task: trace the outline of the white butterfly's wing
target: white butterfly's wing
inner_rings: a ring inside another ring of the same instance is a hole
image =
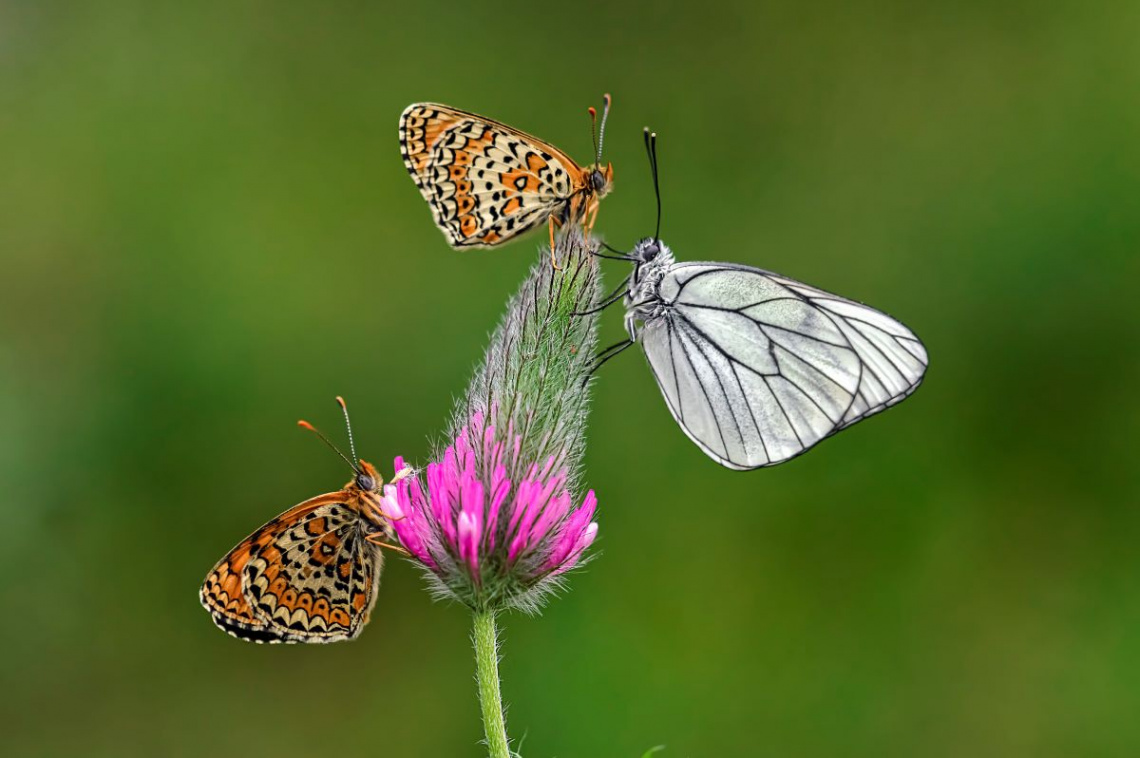
[[[742,470],[777,464],[796,456],[833,432],[905,398],[920,382],[926,366],[926,352],[917,338],[899,322],[871,308],[758,269],[727,264],[689,263],[673,265],[660,285],[659,294],[668,306],[661,316],[650,318],[639,336],[656,379],[676,420],[691,439],[722,465]]]
[[[843,428],[889,407],[908,397],[920,385],[928,364],[928,353],[919,338],[904,325],[888,315],[867,306],[790,279],[772,274],[773,279],[806,298],[813,304],[831,315],[865,365],[856,399],[839,428]]]

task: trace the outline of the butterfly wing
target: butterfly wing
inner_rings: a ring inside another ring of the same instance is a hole
[[[259,642],[273,641],[266,629],[266,622],[254,612],[241,590],[241,575],[252,554],[268,541],[267,530],[275,522],[271,522],[255,532],[232,549],[209,573],[200,590],[200,600],[218,627],[238,638]]]
[[[223,558],[207,578],[201,591],[202,602],[220,628],[240,638],[258,642],[321,643],[352,639],[360,633],[374,605],[382,561],[379,549],[366,541],[361,516],[344,492],[319,496],[297,506],[263,526]]]
[[[655,376],[672,413],[687,435],[708,455],[727,467],[742,470],[778,464],[798,455],[832,433],[904,399],[920,384],[928,362],[927,352],[915,334],[893,318],[870,307],[760,269],[721,263],[683,263],[670,267],[657,292],[666,305],[659,316],[649,318],[639,336]]]
[[[573,196],[586,187],[582,168],[558,149],[532,136],[492,120],[442,105],[425,103],[410,105],[401,115],[399,132],[401,153],[410,175],[431,209],[436,223],[454,248],[490,247],[508,241],[546,222],[552,214],[561,220]]]

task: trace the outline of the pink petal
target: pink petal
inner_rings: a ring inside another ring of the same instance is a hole
[[[499,514],[502,504],[510,493],[511,483],[506,476],[506,468],[500,464],[495,468],[492,480],[491,500],[488,511],[487,522],[485,529],[487,537],[488,551],[493,551],[495,547]]]
[[[598,530],[598,526],[596,522],[591,522],[584,531],[579,539],[572,552],[561,562],[561,566],[553,573],[560,574],[574,567],[585,550],[594,542]]]
[[[392,520],[399,520],[405,517],[404,511],[400,506],[398,500],[398,490],[396,486],[388,484],[383,487],[383,496],[381,499],[381,509],[385,516]]]
[[[591,534],[588,542],[584,542],[584,534],[591,529],[588,525],[596,509],[596,495],[592,490],[587,493],[582,506],[575,511],[565,523],[550,549],[549,555],[543,564],[543,570],[556,570],[556,574],[567,569],[576,561],[577,557],[594,540]],[[596,535],[597,525],[593,524],[593,534]]]
[[[458,551],[461,559],[465,560],[470,568],[472,577],[477,582],[479,578],[478,563],[478,552],[479,530],[477,521],[466,512],[462,512],[459,516],[458,523],[458,534],[459,538]]]
[[[461,516],[464,512],[478,525],[482,520],[484,509],[484,491],[483,484],[469,470],[464,478],[461,487]]]

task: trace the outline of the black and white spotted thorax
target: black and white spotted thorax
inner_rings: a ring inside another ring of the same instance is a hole
[[[650,237],[638,242],[629,255],[635,260],[633,272],[630,279],[629,291],[624,300],[626,308],[625,325],[631,340],[636,341],[640,331],[637,322],[646,323],[662,315],[668,305],[662,297],[660,291],[660,286],[666,275],[675,262],[674,256],[670,248],[657,239]]]

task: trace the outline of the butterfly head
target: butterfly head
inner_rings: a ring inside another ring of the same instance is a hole
[[[374,467],[366,461],[360,460],[353,483],[355,487],[365,492],[380,492],[384,482],[382,477]]]
[[[657,262],[663,262],[672,263],[673,255],[670,249],[656,237],[648,237],[638,241],[628,255],[636,264],[641,265]]]
[[[590,169],[587,179],[589,189],[597,198],[601,198],[607,195],[612,188],[613,180],[613,170],[612,163],[607,163],[604,168],[599,162]]]

